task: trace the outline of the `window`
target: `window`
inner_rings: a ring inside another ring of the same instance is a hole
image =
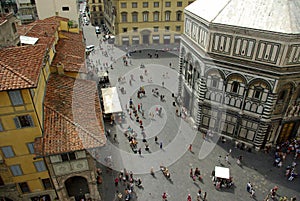
[[[100,5],[99,7],[98,5],[99,11],[102,11],[102,6]]]
[[[169,31],[170,30],[170,26],[165,26],[165,31]]]
[[[46,167],[44,163],[44,161],[35,161],[34,163],[35,167],[38,172],[46,171]]]
[[[10,91],[8,92],[10,99],[12,103],[12,105],[16,106],[18,105],[22,105],[24,104],[23,99],[21,93],[21,91],[17,90],[13,91]]]
[[[62,11],[69,11],[69,7],[65,6],[66,7],[62,7]]]
[[[231,89],[231,92],[236,93],[238,93],[239,86],[239,82],[235,81],[233,81]]]
[[[123,28],[123,33],[126,33],[128,30],[128,28]]]
[[[166,11],[165,14],[165,21],[170,21],[170,17],[171,13],[170,11]]]
[[[181,30],[181,26],[176,26],[176,31],[180,32]]]
[[[22,116],[19,116],[14,118],[14,121],[17,129],[18,128],[33,127],[34,125],[32,118],[30,115],[26,115]]]
[[[149,21],[148,20],[149,13],[147,12],[143,12],[143,21],[145,22]]]
[[[154,32],[158,32],[159,27],[153,27]]]
[[[31,143],[27,143],[27,147],[29,151],[30,154],[34,154],[34,144],[32,141]]]
[[[4,130],[1,120],[0,121],[0,132],[3,131],[4,131]]]
[[[6,147],[2,147],[1,149],[5,157],[8,158],[14,157],[15,155],[11,146],[4,146]]]
[[[177,2],[177,7],[182,7],[182,2],[180,1]]]
[[[17,31],[15,23],[12,23],[12,29],[15,34]]]
[[[260,99],[262,94],[262,89],[258,88],[257,87],[254,91],[253,96],[253,98],[258,99]]]
[[[96,6],[93,6],[93,11],[96,11]]]
[[[148,2],[143,2],[143,8],[148,8]]]
[[[19,176],[23,174],[21,169],[20,165],[13,165],[9,167],[11,168],[10,169],[13,175],[15,176]]]
[[[95,0],[92,0],[92,3],[95,3]]]
[[[182,13],[183,12],[180,11],[176,12],[176,19],[177,21],[181,21],[182,19]]]
[[[213,77],[211,81],[212,82],[211,87],[216,88],[218,88],[219,80],[218,78]]]
[[[138,27],[133,27],[133,32],[138,32]]]
[[[137,4],[138,6],[137,2],[133,2],[132,4],[132,8],[137,8]]]
[[[159,2],[154,2],[154,7],[159,7]]]
[[[165,7],[171,7],[171,2],[165,2]]]
[[[288,91],[284,90],[280,92],[278,96],[277,102],[283,102],[287,93],[287,92]]]
[[[44,179],[42,179],[42,182],[45,190],[52,189],[53,188],[52,185],[51,180],[48,178]]]
[[[126,8],[127,6],[125,2],[121,3],[121,8]]]
[[[30,191],[29,187],[28,186],[27,182],[21,182],[23,183],[19,183],[19,186],[22,192],[25,193],[29,193]]]
[[[158,13],[157,11],[153,13],[153,21],[159,21],[159,11]]]
[[[137,12],[133,12],[132,15],[132,22],[138,22],[138,13]]]
[[[127,13],[126,12],[122,12],[121,15],[121,19],[122,17],[121,21],[123,22],[127,22]]]
[[[62,161],[76,160],[76,157],[75,152],[71,152],[69,153],[61,154]]]

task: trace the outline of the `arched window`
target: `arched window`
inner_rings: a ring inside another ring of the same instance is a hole
[[[137,12],[133,12],[132,15],[132,22],[138,22],[138,13]]]
[[[156,10],[153,14],[153,21],[159,21],[159,12],[157,11]]]
[[[170,21],[171,15],[171,11],[166,11],[165,14],[165,21]]]
[[[182,19],[182,11],[177,11],[176,14],[176,19],[177,21],[181,21]]]
[[[236,93],[238,93],[240,85],[239,82],[235,81],[233,81],[231,88],[231,92]]]
[[[149,18],[149,12],[145,11],[144,13],[143,11],[143,20],[144,22],[148,22]]]
[[[285,90],[281,91],[278,95],[277,103],[278,102],[283,102],[287,94],[287,92],[288,91]]]
[[[122,12],[121,15],[121,21],[123,22],[127,22],[127,12]]]

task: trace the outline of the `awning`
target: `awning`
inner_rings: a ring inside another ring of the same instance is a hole
[[[133,37],[132,40],[138,41],[139,39],[139,37]]]
[[[180,39],[181,37],[181,35],[175,35],[174,38],[176,39]]]
[[[158,36],[153,36],[153,40],[159,40],[160,37]]]
[[[129,38],[128,37],[124,37],[123,36],[122,41],[129,41]]]
[[[21,44],[28,44],[33,45],[40,39],[38,38],[26,36],[20,36],[20,40]]]
[[[103,88],[101,89],[102,93],[102,97],[104,106],[104,114],[115,113],[122,112],[122,109],[118,95],[116,87],[113,87],[109,88]]]
[[[164,39],[170,39],[171,38],[170,35],[166,35],[165,34]]]
[[[229,179],[230,177],[230,172],[229,168],[222,167],[216,166],[215,167],[215,176],[216,178],[220,178]]]

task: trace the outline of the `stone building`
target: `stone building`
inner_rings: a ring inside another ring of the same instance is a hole
[[[193,0],[190,1],[186,0],[175,1],[151,0],[142,2],[135,0],[114,0],[115,10],[116,15],[115,24],[116,43],[119,45],[137,45],[160,44],[165,44],[180,43],[180,34],[183,33],[183,9],[189,4],[193,2]]]
[[[285,0],[280,3],[270,0],[246,0],[242,1],[236,0],[198,0],[185,8],[184,33],[182,37],[180,53],[180,69],[178,97],[183,107],[187,109],[187,114],[191,116],[199,130],[205,133],[209,131],[233,138],[255,146],[256,148],[260,148],[267,144],[275,144],[299,136],[300,114],[300,9],[300,4],[295,0]]]
[[[18,34],[16,26],[17,20],[13,13],[1,13],[0,11],[0,49],[6,47],[12,46],[16,46],[18,45],[20,41],[19,34]]]
[[[88,3],[89,10],[90,14],[90,20],[92,25],[95,26],[100,26],[98,25],[104,24],[104,17],[103,12],[104,14],[104,9],[103,0],[89,0]]]

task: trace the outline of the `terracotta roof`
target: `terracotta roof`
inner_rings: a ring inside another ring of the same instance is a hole
[[[85,66],[85,46],[82,40],[82,33],[81,31],[78,35],[77,33],[73,33],[61,32],[60,35],[63,38],[60,38],[56,46],[56,53],[54,59],[52,63],[52,66],[56,66],[58,63],[63,64],[65,72],[82,72],[86,73],[88,71],[87,70]]]
[[[69,20],[70,19],[58,16],[51,16],[53,17],[46,18],[42,20],[40,20],[44,23],[60,23],[60,21],[63,21],[68,22]]]
[[[96,83],[92,81],[77,79],[63,75],[51,74],[48,81],[45,100],[44,103],[44,136],[36,139],[35,144],[36,153],[41,156],[57,154],[103,146],[106,142],[102,121],[102,117]]]
[[[10,48],[5,48],[0,50],[0,60],[1,64],[0,68],[0,91],[16,89],[21,89],[35,87],[37,86],[38,82],[39,75],[41,71],[42,65],[46,51],[46,45],[40,44],[42,45],[14,47]]]

